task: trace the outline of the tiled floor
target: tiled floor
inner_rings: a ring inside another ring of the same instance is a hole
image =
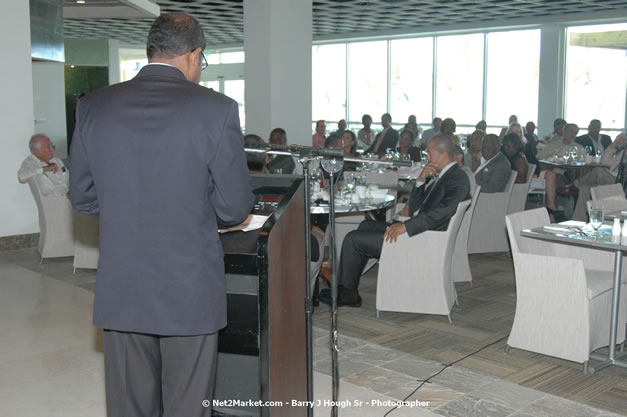
[[[580,368],[564,361],[548,360],[529,353],[515,352],[505,357],[502,352],[503,341],[446,369],[416,392],[419,382],[443,369],[441,363],[457,359],[482,345],[486,340],[497,341],[511,316],[485,302],[479,288],[491,279],[490,302],[511,306],[512,301],[507,286],[494,281],[494,277],[507,268],[507,258],[475,260],[473,270],[476,275],[474,288],[460,289],[461,310],[453,312],[454,325],[434,317],[385,313],[377,321],[373,308],[373,272],[363,279],[365,305],[359,309],[340,309],[340,416],[384,416],[395,402],[408,397],[409,406],[396,409],[389,416],[612,416],[608,411],[626,403],[627,373],[611,369],[592,376],[584,376]],[[95,277],[94,272],[82,270],[73,275],[70,259],[47,260],[41,266],[34,250],[0,251],[0,417],[105,416],[101,332],[90,325]],[[328,310],[322,307],[316,310],[314,321],[314,391],[316,415],[327,415],[330,407],[323,402],[331,398],[330,361],[328,351]],[[577,393],[597,407],[572,401],[574,388],[567,381],[574,378]],[[550,374],[548,381],[538,374]]]

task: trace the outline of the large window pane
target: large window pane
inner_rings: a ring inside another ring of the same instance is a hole
[[[317,45],[312,47],[312,120],[324,119],[330,121],[336,121],[346,117],[346,44],[335,44],[333,45]]]
[[[539,76],[540,30],[527,30],[523,31],[499,32],[488,33],[488,53],[486,119],[489,125],[507,125],[509,116],[513,114],[517,115],[520,123],[524,126],[528,120],[537,123]]]
[[[391,97],[390,110],[395,122],[406,122],[409,115],[416,115],[418,123],[431,124],[432,116],[432,83],[433,61],[433,38],[426,38],[395,40],[391,41]]]
[[[370,114],[376,123],[382,114],[387,112],[387,41],[378,41],[374,42],[349,43],[349,73],[348,77],[349,87],[349,120],[354,121],[360,121],[363,114]]]
[[[475,124],[481,119],[482,113],[483,79],[483,33],[457,36],[445,36],[437,38],[437,65],[436,116],[443,118],[452,117],[458,124]]]
[[[224,83],[224,94],[234,100],[238,103],[240,124],[243,130],[245,131],[245,80],[225,80]]]
[[[619,48],[620,40],[627,38],[627,24],[572,27],[568,29],[568,36],[566,70],[566,120],[576,123],[581,127],[587,127],[590,120],[595,118],[601,120],[603,127],[619,129],[625,127],[625,121],[627,81],[627,57],[624,49]]]

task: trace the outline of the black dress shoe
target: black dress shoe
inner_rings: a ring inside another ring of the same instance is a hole
[[[362,299],[359,294],[357,290],[353,290],[340,286],[338,289],[338,293],[337,306],[361,307],[362,303]],[[322,289],[319,294],[319,300],[327,305],[331,305],[331,289]]]

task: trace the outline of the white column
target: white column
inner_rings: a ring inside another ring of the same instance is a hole
[[[38,232],[38,217],[36,207],[28,186],[17,182],[17,171],[23,159],[29,154],[28,141],[34,130],[34,120],[31,53],[29,1],[12,1],[3,3],[3,11],[0,15],[0,48],[3,54],[3,65],[0,65],[0,79],[4,80],[0,100],[0,193],[0,237]]]
[[[59,62],[33,62],[32,69],[33,102],[35,119],[35,131],[38,133],[43,133],[50,137],[50,138],[56,146],[55,156],[59,158],[64,158],[68,157],[66,116],[64,64]]]
[[[539,137],[546,135],[550,135],[553,129],[553,122],[556,118],[564,116],[565,61],[566,37],[564,25],[543,25],[541,29],[540,63],[539,76],[538,119],[538,128],[537,133]]]
[[[120,63],[120,52],[119,41],[113,40],[108,40],[108,58],[109,80],[109,85],[115,84],[121,82]]]
[[[312,34],[312,0],[244,0],[245,68],[245,81],[246,132],[257,134],[267,140],[272,129],[278,127],[285,128],[289,144],[311,145],[312,89],[311,62]]]

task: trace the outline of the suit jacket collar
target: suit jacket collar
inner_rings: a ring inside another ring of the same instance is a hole
[[[160,64],[150,64],[144,66],[137,75],[137,77],[150,76],[162,76],[175,78],[188,81],[187,80],[184,75],[179,69],[175,67],[170,65]]]

